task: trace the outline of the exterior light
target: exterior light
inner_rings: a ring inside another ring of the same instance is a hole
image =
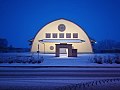
[[[94,43],[97,44],[97,42]]]

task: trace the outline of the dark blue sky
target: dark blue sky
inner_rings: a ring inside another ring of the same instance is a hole
[[[119,37],[120,31],[120,0],[0,0],[0,38],[4,38],[8,39],[9,43],[10,44],[16,47],[28,47],[28,40],[34,37],[38,30],[48,23],[52,21],[60,18],[64,18],[70,20],[84,28],[84,29],[88,34],[91,37],[98,41],[106,39],[110,39],[118,41],[120,41],[120,35]]]

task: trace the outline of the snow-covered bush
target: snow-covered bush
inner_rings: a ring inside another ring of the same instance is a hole
[[[115,57],[112,57],[108,56],[107,60],[107,64],[108,63],[112,64],[114,60],[113,58]]]
[[[101,56],[94,56],[92,60],[93,60],[94,63],[102,64],[103,63],[102,58]]]
[[[4,56],[0,57],[0,63],[11,63],[9,64],[14,63],[32,63],[33,64],[38,63],[42,63],[44,59],[43,57],[39,57],[38,59],[38,57],[30,56]]]
[[[3,61],[1,57],[0,58],[0,63],[3,63]]]
[[[118,55],[116,55],[114,59],[115,59],[115,63],[120,64],[120,56]]]
[[[96,55],[92,57],[89,57],[89,61],[93,63],[97,63],[100,64],[104,63],[109,64],[115,63],[120,64],[120,55],[118,54],[112,56],[108,55],[110,56],[104,56]]]
[[[9,60],[8,62],[9,64],[13,63],[13,60]]]
[[[100,56],[98,56],[97,61],[96,63],[101,64],[104,62],[102,60],[104,59]]]

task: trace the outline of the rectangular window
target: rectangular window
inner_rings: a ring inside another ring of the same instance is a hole
[[[50,33],[46,33],[46,38],[51,38],[51,34]]]
[[[60,33],[59,36],[59,38],[64,38],[64,33]]]
[[[78,38],[78,33],[73,33],[73,38]]]
[[[71,38],[71,33],[66,33],[66,38]]]
[[[57,33],[53,33],[52,35],[54,36],[51,37],[56,38],[57,38]]]

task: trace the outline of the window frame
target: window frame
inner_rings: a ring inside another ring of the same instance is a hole
[[[52,38],[56,38],[58,37],[57,33],[52,33]],[[55,37],[54,36],[55,34]]]
[[[51,33],[46,33],[46,38],[51,38]]]
[[[73,33],[73,38],[78,38],[78,33]]]
[[[59,38],[64,38],[64,33],[59,33]],[[63,37],[61,37],[62,34]]]
[[[71,38],[71,33],[66,33],[66,38]]]

